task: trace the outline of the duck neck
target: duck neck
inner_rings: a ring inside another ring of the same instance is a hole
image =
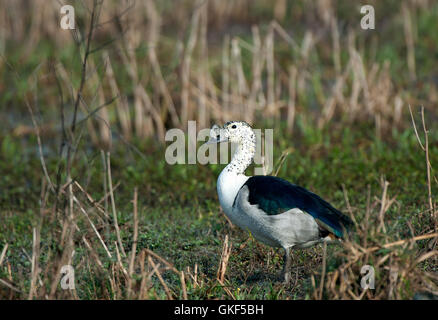
[[[255,155],[256,145],[256,138],[253,132],[248,139],[239,143],[230,163],[229,163],[225,169],[228,172],[233,173],[238,175],[241,174],[243,175],[252,162]]]

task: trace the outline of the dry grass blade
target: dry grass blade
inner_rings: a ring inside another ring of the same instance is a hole
[[[427,181],[428,199],[429,209],[431,213],[431,217],[433,221],[435,231],[438,231],[438,219],[437,214],[434,207],[432,197],[432,192],[431,171],[432,167],[429,158],[429,142],[428,131],[426,127],[424,112],[424,106],[421,107],[421,116],[425,142],[424,141],[424,146],[422,143],[418,133],[411,107],[412,106],[408,105],[409,110],[414,130],[417,140],[421,148],[425,152],[426,171]]]
[[[107,168],[108,182],[110,195],[112,211],[113,213],[114,224],[116,232],[117,240],[120,247],[122,253],[125,258],[127,256],[126,255],[121,238],[120,233],[120,231],[118,223],[117,213],[115,205],[115,201],[114,197],[112,180],[111,173],[110,153],[108,151],[107,153]]]
[[[152,251],[148,249],[144,249],[145,253],[159,260],[167,266],[167,268],[168,268],[177,274],[181,273],[170,263],[163,258]]]
[[[103,270],[103,265],[98,255],[94,249],[90,244],[88,240],[83,235],[82,239],[87,248],[90,252],[93,258],[96,262],[99,267]]]
[[[128,299],[131,297],[132,293],[132,279],[134,271],[134,267],[136,255],[137,246],[138,230],[138,204],[137,200],[138,196],[137,188],[135,188],[134,191],[133,207],[134,223],[133,241],[130,259],[128,271],[129,272],[128,285]]]
[[[293,148],[289,148],[285,150],[284,150],[281,155],[279,161],[279,162],[275,171],[274,176],[277,176],[283,165],[288,155],[292,152],[293,152]]]
[[[38,147],[40,160],[45,177],[47,181],[52,192],[55,192],[55,188],[48,173],[47,167],[44,158],[43,154],[43,150],[40,133],[40,130],[34,115],[34,112],[31,106],[27,100],[26,98],[25,103],[31,116],[32,122],[34,126],[37,138]]]
[[[383,184],[383,191],[381,201],[381,206],[379,214],[379,222],[380,220],[379,229],[382,230],[385,234],[386,232],[386,230],[384,220],[384,215],[386,211],[387,195],[387,191],[389,184],[389,182],[388,181],[384,181]]]
[[[411,16],[411,11],[408,7],[407,3],[405,1],[402,6],[403,21],[407,51],[407,62],[411,80],[415,80],[416,78],[415,52],[415,46],[413,26]]]
[[[347,207],[347,208],[349,215],[353,222],[356,228],[358,227],[358,224],[355,217],[353,213],[352,207],[351,207],[346,188],[344,184],[342,184],[342,186],[344,197]]]
[[[181,271],[180,275],[180,279],[183,293],[183,298],[184,300],[188,300],[186,284],[185,279],[184,271]]]
[[[411,241],[416,241],[428,239],[433,238],[438,236],[438,233],[434,233],[430,234],[427,234],[414,237],[411,239],[406,239],[393,242],[385,244],[381,246],[377,246],[366,249],[367,254],[368,253],[379,250],[379,249],[384,248],[388,248],[399,245],[402,245]]]
[[[289,88],[288,86],[289,92],[288,107],[287,124],[289,132],[293,132],[296,110],[296,89],[297,69],[294,65],[289,68]]]
[[[327,250],[327,244],[328,243],[324,242],[323,247],[323,252],[322,271],[320,284],[319,295],[319,300],[322,300],[323,295],[323,291],[324,283],[326,272],[326,268]]]
[[[197,36],[200,13],[199,4],[203,4],[201,1],[197,1],[197,10],[195,10],[192,16],[189,36],[185,50],[184,57],[182,63],[182,69],[181,108],[181,123],[185,126],[188,120],[192,118],[189,102],[190,73],[190,69],[192,58],[192,54],[196,44],[197,40]]]
[[[129,276],[128,272],[124,266],[121,258],[120,251],[119,252],[117,241],[115,241],[114,244],[116,249],[116,253],[118,264],[123,273],[126,277],[130,277]]]
[[[3,261],[6,255],[6,253],[8,248],[8,244],[7,242],[4,246],[0,255],[0,267],[3,263]]]
[[[40,272],[39,263],[38,264],[40,253],[40,227],[36,228],[34,226],[33,231],[33,242],[32,257],[31,261],[32,265],[31,274],[31,284],[29,294],[27,299],[32,300],[35,294],[37,279],[39,275]]]
[[[113,257],[112,256],[106,245],[96,227],[90,218],[87,212],[83,207],[79,201],[74,195],[73,198],[73,199],[75,203],[79,206],[80,210],[86,217],[92,227],[93,230],[104,248],[109,258]]]
[[[156,54],[157,40],[159,36],[159,15],[156,9],[153,1],[149,0],[146,3],[146,10],[148,17],[150,21],[149,44],[148,56],[156,79],[158,81],[159,89],[160,90],[165,102],[165,106],[170,112],[172,122],[174,126],[181,126],[181,121],[178,115],[170,93],[168,89],[164,79],[162,75],[161,68]]]
[[[226,270],[227,268],[228,262],[231,252],[232,248],[232,244],[229,244],[228,239],[228,235],[225,236],[225,237],[220,260],[219,267],[217,273],[217,280],[223,285],[224,283]]]
[[[149,255],[148,260],[149,262],[156,271],[155,273],[157,276],[165,291],[168,299],[173,301],[173,297],[171,292],[167,285],[163,279],[159,270],[153,261],[153,260]]]
[[[102,213],[106,218],[108,215],[104,208],[101,207],[99,202],[96,202],[90,194],[86,192],[82,186],[76,181],[74,183],[79,190],[86,196],[88,201],[101,213]],[[119,184],[115,185],[118,186]]]
[[[424,108],[422,105],[421,111],[421,115],[424,134],[425,140],[425,153],[426,169],[427,179],[428,195],[429,207],[431,211],[432,217],[434,221],[435,227],[435,231],[437,230],[438,224],[437,218],[435,215],[435,213],[432,199],[431,178],[431,167],[429,159],[429,150],[428,131],[426,127],[425,119],[424,114]]]
[[[14,291],[19,293],[21,292],[18,288],[6,281],[2,279],[0,279],[0,284],[2,284]]]

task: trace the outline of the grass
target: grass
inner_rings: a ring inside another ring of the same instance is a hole
[[[258,0],[253,7],[244,0],[230,4],[216,0],[198,8],[195,2],[146,2],[114,22],[112,13],[123,10],[116,2],[105,1],[98,21],[113,21],[94,30],[90,50],[114,39],[106,48],[85,55],[92,2],[75,2],[83,41],[75,44],[67,33],[59,33],[55,18],[26,35],[27,21],[37,21],[34,16],[57,9],[50,5],[33,10],[18,10],[19,4],[0,2],[0,6],[23,14],[5,38],[6,49],[0,61],[0,114],[6,121],[0,129],[0,298],[10,299],[121,299],[132,298],[165,299],[410,299],[420,291],[437,292],[438,265],[433,242],[428,238],[410,243],[409,239],[436,231],[430,208],[425,157],[413,129],[407,106],[411,104],[418,124],[418,108],[423,104],[428,132],[432,206],[436,212],[438,149],[436,59],[437,4],[407,4],[414,28],[410,35],[400,2],[375,3],[378,32],[357,30],[360,14],[352,15],[352,4],[346,1],[325,8],[323,3],[276,1],[274,6]],[[357,230],[341,246],[329,246],[325,255],[321,246],[294,252],[292,285],[281,284],[282,252],[262,245],[236,227],[231,226],[220,209],[216,192],[216,180],[224,165],[167,165],[162,131],[177,126],[184,129],[186,120],[198,120],[198,129],[225,120],[249,119],[255,128],[274,128],[274,160],[279,176],[311,190],[357,220]],[[360,268],[366,263],[376,268],[376,290],[361,291]],[[60,266],[67,264],[74,265],[76,290],[60,289]],[[410,36],[414,38],[415,70],[407,66]],[[38,138],[42,140],[41,149],[54,192],[42,169]],[[390,278],[390,269],[399,271],[397,280]],[[284,150],[291,152],[279,165]],[[111,171],[106,166],[110,149]],[[72,119],[77,105],[78,122]],[[417,125],[423,146],[422,126]],[[392,246],[399,239],[407,242]],[[322,13],[329,12],[328,22]]]
[[[169,261],[179,270],[193,269],[197,264],[199,274],[208,279],[214,279],[219,265],[222,243],[225,235],[229,234],[233,248],[226,274],[227,283],[236,299],[278,299],[311,297],[312,288],[310,278],[314,271],[321,268],[322,252],[320,247],[294,252],[294,264],[299,280],[293,288],[285,288],[279,279],[282,263],[282,252],[257,243],[249,235],[231,227],[221,212],[217,198],[215,180],[223,166],[179,165],[170,166],[163,162],[164,146],[154,146],[152,142],[137,146],[146,153],[145,160],[123,148],[115,149],[112,154],[112,176],[114,184],[120,184],[115,193],[121,236],[125,249],[128,253],[132,246],[133,214],[131,200],[134,188],[138,188],[139,235],[137,245],[138,252],[146,248],[152,250]],[[365,211],[367,187],[371,187],[371,193],[380,197],[382,174],[390,183],[388,197],[396,196],[397,201],[386,214],[386,223],[393,226],[391,232],[402,238],[410,237],[408,223],[413,226],[416,234],[427,231],[424,222],[427,215],[420,214],[426,202],[425,168],[413,130],[401,134],[396,132],[385,142],[367,137],[366,131],[347,134],[343,131],[311,132],[325,138],[317,147],[308,148],[306,140],[315,138],[304,135],[296,143],[289,137],[282,137],[281,130],[275,133],[275,159],[278,159],[281,144],[294,147],[294,152],[286,158],[278,175],[316,192],[344,211],[346,207],[342,186],[348,191],[349,202],[353,205],[355,218],[361,222]],[[18,176],[26,177],[27,183],[36,186],[41,184],[41,175],[32,175],[32,171],[39,171],[39,162],[31,158],[19,169],[5,170],[6,174],[2,180],[3,211],[0,226],[0,243],[9,245],[2,271],[1,278],[8,278],[8,265],[12,267],[13,283],[25,280],[31,264],[29,260],[32,250],[32,228],[37,225],[39,217],[34,213],[38,207],[39,189],[9,188],[10,181]],[[75,173],[78,182],[88,190],[93,190],[93,197],[98,200],[104,195],[102,183],[104,177],[102,164],[92,152],[83,158],[91,161],[78,162]],[[82,299],[95,299],[104,295],[97,286],[94,272],[90,274],[86,268],[80,268],[76,274],[77,296]],[[204,299],[217,297],[230,298],[218,284],[209,283],[202,287],[188,287],[187,296],[192,299]],[[79,218],[84,229],[77,237],[73,265],[81,265],[85,259],[89,259],[86,247],[80,241],[80,234],[93,239],[92,232],[83,219]],[[55,221],[43,225],[41,232],[42,236],[41,253],[58,244],[49,236],[58,225]],[[163,276],[177,297],[182,297],[177,276],[168,270]],[[110,251],[114,252],[115,232],[101,232]],[[165,298],[165,293],[155,278],[154,293],[159,298]],[[435,144],[430,151],[432,164],[438,162],[438,150]],[[329,260],[328,269],[335,268],[338,260]],[[115,262],[114,258],[102,261],[106,267]],[[10,157],[22,156],[18,147]],[[428,270],[436,270],[435,264],[423,266]],[[29,282],[23,281],[21,289],[28,288]],[[98,254],[103,257],[104,249],[97,247]],[[44,265],[46,257],[42,254],[40,263]],[[329,253],[340,249],[336,247],[330,247]],[[48,171],[55,170],[54,164]],[[438,138],[431,135],[431,141]],[[4,165],[12,162],[2,161]]]

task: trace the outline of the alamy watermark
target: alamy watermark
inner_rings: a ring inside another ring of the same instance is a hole
[[[73,266],[69,265],[63,265],[61,268],[60,272],[61,274],[65,274],[61,279],[61,280],[60,284],[62,289],[66,290],[70,289],[71,290],[75,289],[75,274]]]
[[[236,145],[232,143],[230,149],[229,143],[209,144],[203,144],[198,147],[198,142],[206,142],[210,136],[210,128],[201,129],[197,132],[196,121],[188,121],[188,128],[187,132],[177,128],[174,128],[167,131],[165,137],[165,142],[173,142],[166,148],[165,155],[165,159],[167,163],[171,165],[178,164],[194,164],[198,163],[203,165],[212,164],[227,164],[230,158],[234,153],[236,149]],[[256,151],[254,159],[255,166],[254,171],[254,175],[266,175],[271,173],[273,169],[273,129],[253,129],[257,139],[256,146]],[[218,147],[220,151],[220,155],[218,158]]]
[[[61,28],[65,30],[71,29],[75,29],[75,10],[73,6],[69,5],[63,5],[60,9],[60,14],[64,16],[61,17],[60,24]]]
[[[365,290],[368,289],[375,289],[375,272],[374,267],[373,267],[369,265],[364,265],[361,269],[360,273],[364,276],[360,280],[361,288]]]
[[[363,290],[370,289],[375,289],[375,270],[373,266],[369,265],[365,265],[361,268],[360,272],[362,276],[361,279],[360,283],[361,287]],[[390,269],[389,280],[390,284],[397,282],[398,276],[398,271],[395,267]]]
[[[365,30],[370,29],[375,29],[375,11],[373,6],[371,5],[362,5],[360,11],[361,14],[365,14],[362,18],[360,22],[361,28]]]

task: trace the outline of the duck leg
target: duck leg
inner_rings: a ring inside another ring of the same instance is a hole
[[[291,270],[290,272],[291,264],[291,250],[288,246],[288,248],[284,248],[285,251],[284,260],[283,272],[284,276],[284,282],[285,284],[289,284],[290,283],[291,275]]]

